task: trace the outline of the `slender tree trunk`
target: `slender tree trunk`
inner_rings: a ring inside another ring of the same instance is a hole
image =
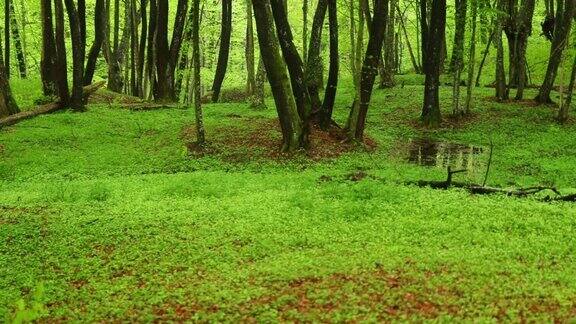
[[[446,11],[446,0],[433,0],[431,4],[430,13],[430,22],[427,18],[428,12],[427,1],[423,0],[421,3],[421,13],[422,17],[421,22],[423,45],[424,59],[424,72],[426,76],[424,96],[424,103],[421,117],[423,124],[427,127],[438,127],[441,122],[441,114],[439,96],[439,91],[441,67],[441,62],[443,54],[443,40],[445,37]]]
[[[92,83],[96,67],[97,62],[102,46],[105,36],[106,25],[105,14],[105,7],[104,0],[96,0],[95,9],[95,16],[94,20],[95,28],[95,38],[92,46],[90,50],[88,55],[87,60],[83,83],[86,86]]]
[[[73,71],[73,79],[72,94],[70,104],[70,108],[76,111],[81,111],[85,110],[84,102],[83,89],[84,64],[85,52],[84,43],[82,39],[82,33],[80,17],[77,9],[73,1],[74,0],[65,0],[65,1],[70,27],[72,43]]]
[[[266,105],[264,101],[265,99],[265,91],[264,86],[267,78],[266,71],[262,57],[260,57],[257,70],[255,81],[255,90],[254,95],[251,100],[251,107],[257,109],[267,109]]]
[[[319,124],[322,129],[327,130],[330,126],[332,122],[332,117],[335,101],[338,84],[339,68],[339,28],[338,23],[337,0],[328,0],[328,11],[330,34],[330,62],[328,79],[321,112],[319,116]]]
[[[478,4],[476,0],[472,0],[471,4],[472,6],[471,10],[472,12],[471,22],[472,22],[470,43],[469,56],[468,68],[467,89],[467,93],[465,107],[465,114],[469,115],[471,113],[474,85],[474,76],[476,64],[476,44],[477,24]]]
[[[567,90],[566,96],[566,100],[562,103],[561,102],[558,118],[559,123],[563,124],[567,122],[569,118],[569,114],[571,107],[572,100],[576,79],[576,56],[575,56],[571,74],[569,86]]]
[[[450,68],[453,73],[453,115],[456,116],[463,114],[460,102],[460,91],[461,75],[464,65],[463,66],[464,56],[464,41],[466,26],[466,22],[467,0],[456,0],[456,19],[455,17],[456,30],[454,38],[454,43]]]
[[[311,110],[311,103],[304,77],[304,65],[300,56],[294,43],[290,25],[288,21],[287,12],[282,0],[271,0],[272,11],[281,50],[287,67],[289,72],[293,94],[295,99],[299,115],[305,126],[304,133],[306,138],[309,128],[307,127]]]
[[[245,54],[246,58],[247,80],[247,92],[248,96],[254,96],[256,89],[256,81],[255,60],[254,51],[255,53],[254,38],[253,15],[252,9],[252,5],[251,0],[246,0],[246,16],[247,20],[246,35],[246,43]]]
[[[384,46],[384,50],[383,71],[381,80],[380,84],[380,88],[391,88],[395,86],[395,82],[394,75],[396,71],[396,54],[395,56],[396,46],[395,30],[396,24],[396,8],[398,4],[398,0],[389,0],[390,2],[389,16],[387,22],[386,36]]]
[[[10,79],[11,74],[10,71],[11,63],[10,65],[11,53],[11,46],[10,27],[11,23],[10,18],[10,4],[12,0],[5,0],[4,3],[5,4],[4,9],[4,41],[5,39],[4,46],[4,64],[6,72],[6,79]]]
[[[555,26],[550,55],[546,75],[543,83],[540,89],[539,93],[535,99],[539,103],[551,103],[552,101],[550,96],[557,74],[558,68],[560,64],[563,52],[566,47],[567,41],[570,33],[572,22],[576,9],[576,1],[572,0],[558,0],[557,2]]]
[[[222,0],[222,21],[220,39],[220,46],[217,66],[213,84],[212,87],[212,102],[218,102],[222,86],[226,73],[229,59],[232,25],[232,0]]]
[[[193,85],[195,114],[197,138],[197,144],[202,147],[206,143],[202,109],[201,104],[201,98],[200,61],[200,39],[199,35],[200,7],[200,0],[193,0],[192,32],[192,43],[193,51],[192,57],[194,69]]]
[[[311,32],[310,42],[308,50],[308,59],[306,67],[306,82],[311,100],[312,104],[312,113],[315,114],[321,109],[322,104],[319,95],[320,90],[323,85],[322,79],[323,69],[321,54],[322,33],[327,10],[328,0],[319,0],[317,6],[313,20]]]
[[[485,50],[482,52],[483,56],[479,66],[477,75],[475,83],[476,87],[480,87],[480,82],[483,69],[493,41],[495,37],[495,34],[498,29],[499,28],[495,28],[488,39]]]
[[[49,96],[58,95],[57,76],[57,55],[54,34],[53,14],[52,7],[52,0],[41,0],[40,4],[41,6],[41,17],[42,39],[41,66],[41,76],[43,87],[43,92],[45,96]]]
[[[303,0],[303,5],[302,9],[303,13],[303,28],[302,32],[303,48],[303,61],[306,62],[308,61],[308,56],[307,58],[308,52],[308,14],[309,10],[308,9],[309,7],[308,0]]]
[[[291,152],[303,147],[303,126],[297,110],[296,103],[292,94],[286,66],[280,53],[280,46],[277,38],[274,32],[274,25],[271,7],[270,0],[253,0],[253,7],[256,20],[256,24],[261,54],[272,90],[280,122],[283,138],[282,151],[287,152]]]
[[[397,7],[397,10],[399,14],[400,18],[399,18],[404,37],[405,37],[406,45],[408,49],[412,65],[415,73],[420,74],[422,73],[421,68],[418,63],[414,54],[414,52],[412,48],[405,23],[405,17],[404,15],[400,13],[400,9],[401,8]]]
[[[371,31],[365,56],[361,74],[359,99],[354,101],[347,123],[347,130],[350,140],[363,141],[368,109],[370,104],[375,79],[378,72],[378,64],[382,54],[382,46],[385,38],[388,13],[388,0],[375,0],[374,9],[374,16],[372,20]]]
[[[505,70],[504,65],[504,49],[502,39],[502,22],[500,17],[499,19],[496,33],[494,34],[495,40],[495,44],[497,49],[496,66],[496,78],[495,89],[496,93],[495,95],[497,100],[502,101],[508,100],[509,94],[506,82]]]
[[[12,95],[10,85],[6,75],[6,70],[3,63],[2,53],[2,49],[0,45],[0,118],[4,118],[17,113],[20,111]]]
[[[58,94],[60,98],[60,102],[62,106],[68,106],[70,99],[70,94],[68,84],[67,59],[65,40],[64,6],[62,0],[54,0],[55,5],[54,7],[56,24],[55,25],[55,38],[57,62],[56,65],[56,78],[58,86]]]
[[[10,26],[13,42],[14,40],[14,47],[16,52],[16,56],[18,63],[19,72],[20,78],[24,79],[27,78],[27,68],[22,40],[20,29],[14,3],[13,0],[6,0],[9,4]]]

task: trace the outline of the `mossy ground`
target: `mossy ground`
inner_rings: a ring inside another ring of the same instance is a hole
[[[442,129],[431,131],[420,128],[417,123],[422,95],[422,86],[408,85],[394,89],[376,91],[369,115],[367,133],[377,144],[375,151],[353,150],[334,157],[313,160],[302,154],[292,158],[229,159],[254,155],[254,147],[222,146],[212,154],[189,155],[185,133],[194,120],[193,109],[165,109],[135,113],[112,105],[92,105],[86,113],[63,112],[36,118],[0,131],[0,297],[0,318],[12,318],[18,307],[30,309],[36,302],[45,306],[37,312],[43,321],[146,321],[150,320],[259,321],[297,320],[306,321],[464,319],[480,321],[567,320],[576,318],[576,208],[571,203],[542,203],[535,199],[518,199],[501,196],[473,196],[461,190],[438,191],[402,185],[406,180],[443,179],[447,170],[409,165],[398,148],[399,141],[423,136],[483,146],[494,143],[494,158],[488,184],[503,186],[555,185],[564,193],[576,192],[576,124],[558,126],[554,121],[555,107],[496,103],[488,99],[493,90],[478,88],[473,116],[463,121],[448,120]],[[221,129],[237,129],[239,136],[250,131],[252,121],[274,118],[274,109],[255,111],[242,104],[205,105],[207,136],[217,144],[235,133],[221,133]],[[341,88],[338,95],[336,121],[343,123],[352,99],[352,89]],[[482,182],[484,168],[458,176],[461,181]],[[450,87],[441,88],[446,115],[450,109]],[[15,91],[19,100],[30,100],[17,85]]]

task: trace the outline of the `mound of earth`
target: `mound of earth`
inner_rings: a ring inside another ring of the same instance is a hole
[[[182,132],[182,137],[190,153],[194,155],[214,154],[218,155],[231,162],[245,162],[257,160],[275,160],[293,157],[293,155],[280,153],[281,135],[280,127],[276,119],[252,117],[244,117],[234,114],[226,117],[234,119],[235,123],[217,127],[208,133],[209,146],[200,150],[195,142],[195,126],[186,126]],[[317,127],[313,127],[310,138],[310,149],[299,153],[314,161],[333,159],[349,152],[358,151],[359,145],[348,141],[343,130],[334,126],[328,131],[323,131]],[[364,148],[369,151],[376,150],[377,144],[373,139],[366,137],[364,143]]]

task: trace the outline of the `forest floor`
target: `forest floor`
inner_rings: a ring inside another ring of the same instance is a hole
[[[458,181],[483,183],[491,142],[494,146],[488,184],[506,187],[554,185],[564,194],[576,193],[576,123],[560,126],[554,122],[555,108],[524,103],[499,104],[490,99],[491,89],[478,89],[473,116],[461,121],[447,119],[441,130],[427,131],[417,125],[423,87],[407,85],[395,89],[377,90],[369,114],[367,130],[371,145],[362,149],[338,146],[339,142],[320,136],[315,141],[329,141],[329,147],[318,146],[316,155],[289,157],[271,155],[279,137],[272,120],[276,110],[250,110],[246,104],[217,104],[204,106],[210,150],[207,154],[189,153],[194,119],[193,109],[125,110],[115,104],[91,105],[86,113],[63,112],[32,119],[0,131],[0,319],[28,315],[41,317],[41,321],[148,321],[152,320],[245,321],[360,321],[449,319],[484,321],[564,321],[576,318],[576,206],[572,203],[544,203],[535,198],[520,199],[502,196],[473,196],[462,190],[436,190],[404,185],[405,181],[445,179],[447,165],[470,170],[457,176]],[[353,92],[343,87],[338,93],[336,121],[344,122]],[[446,116],[450,110],[450,88],[442,88]],[[15,92],[22,101],[31,98],[24,87],[16,87]]]

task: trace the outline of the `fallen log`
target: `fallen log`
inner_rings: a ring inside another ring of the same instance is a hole
[[[34,109],[30,110],[23,111],[19,113],[0,119],[0,128],[8,126],[13,125],[19,122],[39,115],[51,113],[59,110],[64,108],[60,102],[51,103],[39,106]],[[105,85],[103,81],[84,87],[84,96],[86,100],[87,98]]]
[[[473,184],[469,184],[458,182],[453,182],[452,179],[453,174],[464,172],[467,170],[452,171],[450,167],[448,167],[448,176],[446,181],[431,181],[423,180],[406,182],[407,185],[415,185],[419,187],[428,187],[434,189],[446,190],[452,188],[458,188],[466,190],[472,194],[477,195],[504,194],[503,195],[514,197],[523,198],[534,195],[547,190],[551,191],[557,196],[553,197],[548,196],[540,200],[547,202],[555,201],[558,202],[576,202],[576,194],[574,194],[563,196],[557,188],[552,186],[537,186],[525,188],[518,188],[508,189],[496,187],[490,187],[483,185]]]

